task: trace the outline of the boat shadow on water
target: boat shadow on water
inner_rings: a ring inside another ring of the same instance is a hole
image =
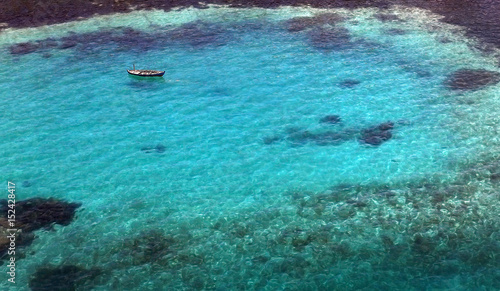
[[[127,86],[131,88],[138,89],[152,89],[157,88],[163,84],[167,82],[166,81],[165,79],[160,77],[150,78],[141,77],[139,76],[129,75],[129,82],[126,83]]]

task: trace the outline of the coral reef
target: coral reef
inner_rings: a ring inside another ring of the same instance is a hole
[[[335,124],[340,123],[341,121],[341,117],[338,115],[327,115],[319,120],[320,123]]]
[[[397,16],[397,15],[389,13],[379,12],[380,13],[375,13],[374,16],[377,19],[383,22],[387,22],[402,21],[402,19]]]
[[[132,28],[120,28],[113,30],[103,30],[89,33],[77,34],[76,33],[57,39],[50,38],[42,40],[15,44],[10,46],[9,50],[11,54],[19,56],[37,52],[46,52],[50,49],[57,49],[62,50],[75,49],[82,54],[90,54],[97,53],[99,48],[107,46],[115,50],[134,50],[142,52],[155,49],[160,49],[170,45],[185,45],[197,49],[201,49],[208,46],[220,46],[225,44],[233,38],[229,32],[221,26],[197,21],[197,22],[188,23],[176,28],[168,27],[165,29],[158,29],[151,32],[140,31]]]
[[[403,29],[395,28],[389,28],[391,29],[386,29],[385,32],[386,34],[394,36],[399,35],[403,35],[407,34],[407,31]]]
[[[188,44],[194,48],[202,48],[206,46],[211,45],[218,46],[226,44],[230,39],[224,36],[227,35],[226,31],[221,27],[216,25],[197,21],[197,22],[188,23],[167,32],[166,37],[171,41],[175,42],[175,41]]]
[[[481,89],[487,86],[494,85],[500,82],[500,73],[498,72],[481,69],[460,69],[451,74],[445,81],[445,85],[449,88],[453,90],[476,90]]]
[[[253,207],[230,214],[221,213],[219,217],[207,215],[197,223],[167,224],[161,228],[142,231],[115,243],[111,252],[101,258],[112,270],[143,270],[155,277],[165,275],[164,284],[173,289],[207,290],[256,289],[273,289],[277,286],[287,286],[288,290],[327,290],[339,288],[350,290],[404,289],[410,283],[420,289],[430,286],[440,290],[456,283],[463,289],[473,289],[476,285],[494,290],[500,286],[494,270],[500,267],[496,256],[500,251],[498,232],[500,221],[493,215],[499,206],[498,185],[494,178],[500,171],[499,162],[488,162],[465,170],[454,182],[444,182],[424,180],[407,183],[357,185],[353,184],[338,184],[320,192],[292,191],[283,194],[283,205],[257,209]],[[387,122],[376,126],[380,130],[390,130],[393,126]],[[115,289],[126,288],[119,282],[115,282]],[[68,268],[70,274],[79,273]]]
[[[341,50],[351,48],[353,45],[349,31],[345,28],[338,25],[343,21],[343,17],[333,13],[323,13],[325,14],[320,14],[310,17],[297,17],[286,21],[285,24],[289,32],[295,33],[304,31],[311,46],[319,50],[327,52],[335,50]]]
[[[57,291],[88,290],[92,289],[92,280],[93,280],[104,272],[98,268],[87,269],[73,265],[63,265],[61,266],[51,266],[39,268],[31,277],[29,283],[30,289],[34,291],[50,290]]]
[[[315,48],[319,50],[328,52],[329,51],[348,49],[352,47],[351,37],[348,30],[344,28],[340,27],[328,28],[318,27],[313,29],[308,32],[308,37],[310,45]]]
[[[319,26],[329,25],[333,26],[345,20],[340,15],[333,13],[323,13],[314,16],[308,17],[297,17],[287,20],[285,24],[289,32],[297,32],[313,28]]]
[[[11,54],[14,55],[19,55],[28,54],[36,51],[39,49],[39,45],[35,43],[29,42],[23,42],[25,43],[21,43],[13,45],[10,47],[9,48]]]
[[[16,206],[15,227],[18,231],[15,233],[17,246],[27,246],[33,241],[34,237],[32,232],[43,228],[47,229],[51,227],[55,224],[66,226],[73,220],[76,209],[82,204],[76,203],[69,203],[51,198],[47,199],[43,198],[32,198],[27,200],[17,201]],[[0,232],[4,234],[0,240],[0,257],[5,256],[9,246],[10,241],[6,238],[9,233],[6,229],[12,229],[7,219],[7,213],[9,209],[7,200],[0,200],[0,213],[2,213],[0,220]]]
[[[301,146],[309,143],[313,143],[320,146],[330,146],[339,145],[343,143],[357,138],[361,143],[374,146],[378,146],[391,139],[392,137],[392,131],[394,128],[394,123],[390,121],[364,129],[350,128],[344,128],[337,131],[312,132],[307,130],[303,130],[299,128],[291,128],[287,130],[287,135],[284,137],[277,135],[267,136],[263,138],[264,144],[269,145],[284,140],[288,142],[293,146]],[[340,116],[336,115],[328,115],[320,119],[319,123],[332,124],[337,124],[341,122]],[[397,122],[400,125],[406,125],[410,124],[407,120],[402,120]]]
[[[314,144],[323,146],[332,145],[338,145],[342,143],[353,139],[358,132],[354,130],[347,129],[336,132],[329,131],[317,133],[313,133],[306,130],[302,130],[289,134],[286,140],[294,146],[299,146],[311,142],[316,143]]]
[[[392,138],[392,132],[391,132],[394,127],[394,123],[389,121],[373,127],[363,130],[362,131],[361,136],[359,140],[363,143],[375,146],[378,146]]]
[[[37,230],[41,228],[50,228],[53,224],[68,225],[73,220],[76,209],[82,205],[78,203],[69,203],[51,198],[47,199],[41,198],[33,198],[25,200],[19,201],[16,204],[16,227],[23,230],[25,232],[29,232]],[[8,209],[7,200],[0,200],[0,213],[7,213]]]

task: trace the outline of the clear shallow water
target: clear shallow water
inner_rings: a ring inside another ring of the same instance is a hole
[[[320,290],[333,280],[337,287],[357,289],[353,273],[374,271],[375,261],[363,260],[356,256],[348,264],[358,263],[342,277],[337,260],[322,261],[313,254],[322,251],[317,239],[305,249],[296,240],[306,240],[309,231],[318,231],[334,221],[336,231],[321,231],[332,242],[350,241],[354,250],[370,242],[365,237],[380,236],[378,226],[370,225],[360,235],[350,237],[345,233],[358,231],[369,214],[344,213],[342,203],[325,202],[310,207],[311,195],[342,184],[362,185],[367,197],[384,187],[404,187],[424,180],[439,183],[453,182],[471,163],[485,156],[493,156],[499,138],[491,135],[497,121],[498,86],[467,94],[449,92],[442,84],[448,74],[462,67],[494,69],[494,61],[469,48],[470,41],[448,27],[427,27],[437,23],[430,15],[399,11],[408,22],[382,23],[372,16],[373,10],[341,11],[348,19],[341,23],[352,34],[352,46],[326,52],[313,47],[306,32],[293,33],[286,30],[283,13],[261,13],[249,20],[237,22],[229,12],[221,9],[221,31],[212,42],[197,44],[182,40],[153,47],[124,49],[123,43],[107,41],[96,32],[98,43],[90,47],[80,44],[65,50],[50,49],[14,57],[4,48],[0,70],[2,143],[1,172],[4,180],[32,181],[32,187],[18,189],[19,198],[55,197],[84,203],[76,221],[54,233],[41,232],[32,247],[36,253],[22,260],[26,267],[18,270],[19,284],[27,286],[27,279],[40,264],[77,263],[115,271],[99,282],[100,289],[155,289],[166,284],[172,289],[248,289],[284,290],[288,287],[306,290],[298,281]],[[135,237],[153,228],[161,231],[150,235],[155,243],[166,241],[160,234],[173,237],[172,251],[158,264],[158,255],[151,258],[130,246]],[[359,133],[341,144],[322,146],[308,140],[299,145],[289,142],[291,131],[306,130],[316,134],[348,129]],[[361,144],[357,138],[361,130],[390,120],[396,123],[392,139],[377,147]],[[124,70],[132,65],[167,70],[164,79],[142,80],[128,76]],[[330,113],[342,117],[342,124],[326,125],[318,122]],[[155,36],[168,32],[171,27],[135,27]],[[140,149],[158,145],[165,145],[165,152],[146,153]],[[358,80],[359,84],[351,88],[340,85],[346,80]],[[277,142],[265,145],[266,136],[280,138]],[[391,28],[403,29],[406,33],[386,33]],[[318,207],[326,213],[318,216]],[[365,258],[377,257],[370,252]]]

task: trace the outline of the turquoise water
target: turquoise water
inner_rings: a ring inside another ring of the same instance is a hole
[[[242,21],[226,10],[219,11],[223,22],[203,18],[201,28],[219,31],[214,37],[190,39],[185,34],[175,41],[162,41],[178,25],[133,27],[153,45],[145,47],[124,41],[125,28],[99,27],[86,36],[96,43],[82,43],[64,50],[49,48],[25,55],[10,55],[7,46],[2,47],[0,74],[1,175],[3,180],[32,182],[29,188],[18,187],[18,200],[33,197],[53,197],[83,203],[73,223],[54,232],[40,231],[18,270],[19,287],[27,288],[29,276],[41,265],[74,264],[105,269],[107,273],[94,282],[96,290],[355,290],[391,287],[402,290],[429,288],[465,288],[479,281],[459,274],[461,261],[457,260],[449,272],[425,274],[427,264],[413,261],[418,255],[391,264],[415,265],[404,271],[384,269],[389,255],[380,244],[380,237],[389,236],[400,247],[420,233],[431,233],[434,229],[416,230],[412,225],[420,214],[425,223],[432,220],[433,210],[406,209],[417,183],[454,184],[474,162],[497,155],[498,135],[491,136],[498,123],[498,85],[475,92],[450,92],[442,83],[451,72],[463,67],[494,69],[494,59],[478,53],[457,30],[424,26],[434,20],[427,14],[409,16],[406,23],[383,23],[374,18],[371,10],[341,11],[346,19],[339,24],[351,33],[351,45],[327,51],[313,46],[306,32],[289,32],[283,14],[263,13]],[[358,142],[361,130],[389,121],[394,122],[393,137],[378,147]],[[293,132],[320,134],[330,131],[355,133],[340,144],[322,145],[310,140],[291,143]],[[150,80],[128,76],[125,69],[132,67],[167,70],[163,78]],[[318,122],[323,116],[337,114],[343,121],[337,125]],[[498,286],[498,273],[487,273],[483,286]],[[396,188],[396,200],[388,201],[376,193]],[[160,143],[166,151],[149,153],[140,149],[153,148]],[[368,208],[352,206],[351,198],[368,204]],[[344,80],[358,80],[357,86],[341,86]],[[403,29],[405,33],[389,34],[389,28]],[[66,34],[51,30],[56,41]],[[145,251],[141,244],[158,246]],[[272,136],[276,141],[267,145],[266,140]],[[360,281],[359,274],[371,274]],[[421,273],[410,279],[415,270]],[[6,36],[4,43],[14,42]]]

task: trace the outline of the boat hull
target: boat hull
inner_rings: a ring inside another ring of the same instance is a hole
[[[127,72],[131,75],[145,77],[161,77],[164,75],[165,71],[146,70],[127,70]]]

